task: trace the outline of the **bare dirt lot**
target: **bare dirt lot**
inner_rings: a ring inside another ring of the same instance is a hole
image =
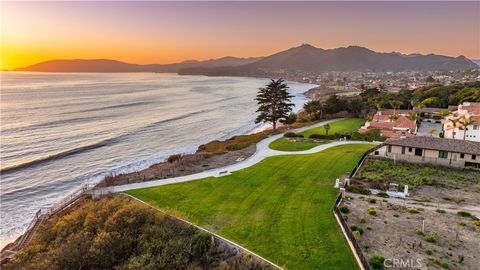
[[[401,259],[412,262],[409,268],[393,267],[389,269],[479,269],[480,261],[480,226],[474,224],[474,218],[462,216],[454,213],[428,208],[407,208],[402,205],[390,204],[388,199],[377,198],[374,204],[371,196],[356,196],[345,203],[351,209],[348,215],[348,222],[350,226],[356,225],[363,231],[359,243],[362,247],[367,259],[371,259],[374,255],[379,255],[387,259]],[[422,233],[422,227],[423,221],[425,225]]]
[[[369,158],[352,181],[345,204],[350,210],[347,220],[353,231],[358,230],[359,242],[368,261],[373,257],[387,260],[387,265],[392,265],[392,259],[401,260],[409,265],[389,267],[384,269],[480,269],[480,205],[480,172],[472,170],[463,170],[397,162],[395,165],[393,161]],[[375,188],[385,192],[389,183],[396,183],[402,185],[410,185],[410,196],[405,199],[397,198],[386,198],[369,195],[369,188]]]

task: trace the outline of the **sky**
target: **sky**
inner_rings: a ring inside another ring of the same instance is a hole
[[[113,59],[131,63],[145,64],[152,63],[170,63],[193,59],[202,60],[227,56],[249,57],[267,55],[306,43],[325,49],[358,45],[382,52],[420,53],[425,54],[432,53],[453,56],[463,55],[472,59],[480,59],[480,2],[277,2],[42,2],[1,2],[1,68],[10,69],[53,59]]]

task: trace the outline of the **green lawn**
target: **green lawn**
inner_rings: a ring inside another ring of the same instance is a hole
[[[271,149],[283,151],[301,151],[310,149],[319,145],[323,143],[318,142],[308,139],[305,140],[307,141],[295,142],[289,141],[289,139],[284,137],[282,137],[272,142],[269,146]]]
[[[249,249],[288,269],[358,269],[353,256],[332,214],[333,204],[338,192],[333,186],[334,180],[352,170],[364,152],[372,146],[368,145],[342,145],[311,155],[281,156],[270,157],[251,167],[220,178],[211,178],[178,184],[128,191],[128,193],[157,207],[165,209],[185,218],[205,228],[213,231]]]
[[[286,138],[280,138],[272,142],[269,146],[271,149],[283,151],[301,151],[310,149],[321,144],[325,143],[325,141],[317,142],[313,140],[308,139],[310,135],[314,134],[318,134],[327,135],[323,125],[319,127],[312,128],[305,131],[298,133],[304,135],[305,141],[290,141]],[[357,118],[349,118],[330,123],[330,128],[328,134],[343,133],[351,133],[358,130],[365,122],[365,119]]]

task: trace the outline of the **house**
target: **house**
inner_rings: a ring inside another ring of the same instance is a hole
[[[364,133],[369,129],[379,129],[382,136],[393,138],[399,138],[412,137],[416,135],[417,129],[416,119],[411,119],[409,115],[412,112],[408,110],[385,110],[383,111],[379,111],[373,116],[371,121],[367,121],[359,130],[360,133]]]
[[[449,139],[430,137],[417,136],[415,137],[400,139],[388,139],[373,155],[382,156],[390,159],[399,160],[415,163],[425,163],[435,165],[455,167],[463,168],[468,167],[480,168],[480,142],[465,141],[461,140]]]
[[[447,138],[480,142],[480,103],[466,102],[458,106],[457,110],[452,112],[452,114],[445,117],[443,121],[443,125],[444,137]]]

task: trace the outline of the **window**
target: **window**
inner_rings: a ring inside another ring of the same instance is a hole
[[[405,147],[403,146],[402,148],[402,152],[400,153],[405,154]]]
[[[464,159],[465,154],[463,153],[461,153],[460,156],[461,159]]]
[[[476,155],[472,155],[472,160],[476,160]]]
[[[424,149],[419,148],[415,148],[415,155],[418,156],[422,156],[423,150]]]
[[[388,152],[392,152],[392,146],[390,145],[388,145],[388,149],[387,150]]]
[[[444,159],[448,158],[448,152],[446,151],[439,151],[439,158],[444,158]]]
[[[410,146],[408,151],[410,152],[414,151],[413,150]]]
[[[479,126],[477,125],[473,125],[473,129],[476,130],[480,129],[479,128]]]

